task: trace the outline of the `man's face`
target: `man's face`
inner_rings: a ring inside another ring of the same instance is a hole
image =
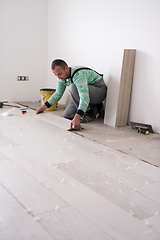
[[[56,66],[54,70],[52,70],[53,74],[59,78],[57,79],[62,79],[60,80],[65,81],[69,76],[69,68],[67,66],[64,68],[63,68],[60,66]]]

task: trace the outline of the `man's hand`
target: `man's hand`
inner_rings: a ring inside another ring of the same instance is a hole
[[[44,104],[38,108],[36,112],[36,114],[38,114],[44,112],[45,109],[47,109],[47,106]]]
[[[80,130],[81,132],[81,127],[80,120],[81,116],[78,114],[76,114],[74,118],[71,122],[70,127],[71,130],[72,128],[72,127],[77,130]]]

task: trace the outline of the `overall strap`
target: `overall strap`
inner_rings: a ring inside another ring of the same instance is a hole
[[[73,84],[73,77],[75,74],[76,73],[81,70],[91,70],[98,74],[99,75],[103,77],[103,74],[101,74],[97,72],[96,71],[91,69],[87,67],[83,67],[76,69],[73,73],[71,77],[71,81]]]

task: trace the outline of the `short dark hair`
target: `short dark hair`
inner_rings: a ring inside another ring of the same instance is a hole
[[[54,70],[56,66],[61,66],[59,67],[66,68],[64,67],[68,66],[66,62],[64,60],[60,59],[57,59],[53,61],[51,65],[51,69]]]

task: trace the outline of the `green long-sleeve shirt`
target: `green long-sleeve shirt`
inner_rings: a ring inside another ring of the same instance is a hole
[[[73,77],[73,82],[76,86],[79,94],[80,100],[78,108],[79,111],[77,112],[81,112],[83,113],[79,115],[82,115],[86,111],[90,101],[88,87],[88,85],[95,83],[96,83],[100,80],[102,76],[95,72],[95,71],[87,69],[82,69],[75,73],[75,74]],[[45,103],[47,107],[49,107],[55,104],[60,100],[63,95],[66,88],[66,86],[68,86],[72,83],[71,81],[71,77],[75,70],[79,68],[82,68],[82,66],[78,66],[74,67],[70,67],[71,71],[70,77],[64,81],[60,80],[62,79],[58,79],[58,82],[56,92],[50,97],[46,103]]]

